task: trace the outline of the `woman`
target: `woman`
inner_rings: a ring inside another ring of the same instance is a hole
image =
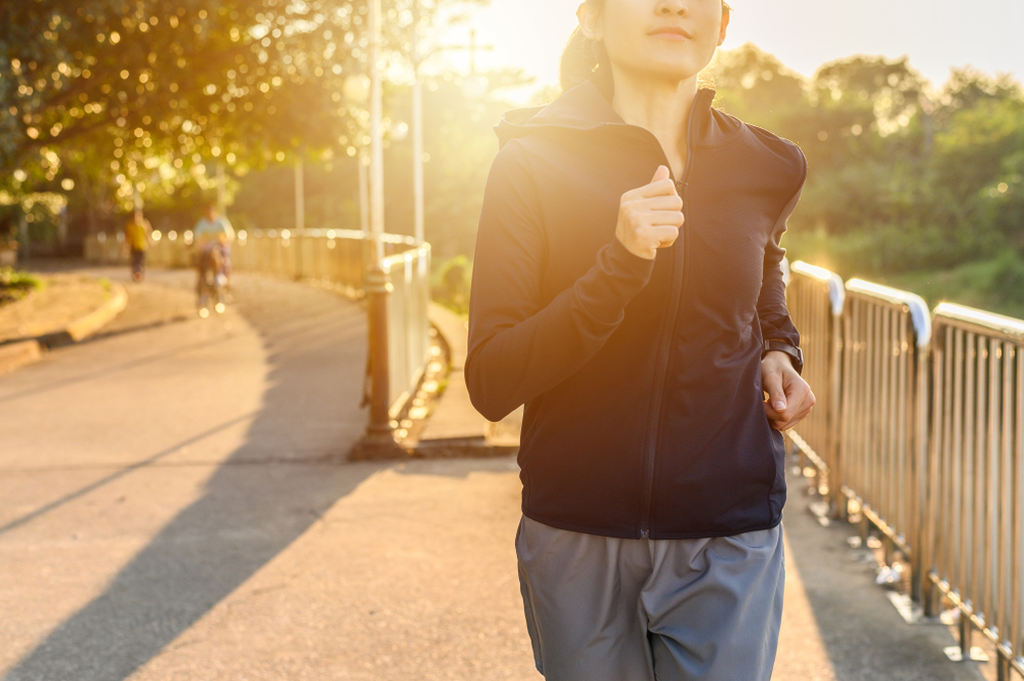
[[[674,680],[754,681],[771,677],[780,620],[784,574],[780,521],[785,495],[783,435],[813,407],[814,395],[800,376],[799,335],[786,310],[779,241],[804,183],[806,164],[797,146],[712,108],[713,91],[698,88],[698,76],[725,37],[731,10],[720,0],[587,0],[577,10],[579,25],[563,58],[563,92],[551,105],[508,112],[497,128],[501,147],[491,167],[481,213],[473,274],[466,380],[475,407],[493,421],[525,403],[519,460],[523,485],[523,515],[516,538],[521,588],[537,667],[548,679],[597,681]]]

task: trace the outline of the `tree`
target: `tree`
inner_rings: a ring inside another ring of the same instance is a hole
[[[805,83],[803,77],[787,69],[777,58],[748,43],[733,50],[719,52],[707,73],[706,82],[717,90],[715,105],[745,121],[771,130],[785,137],[799,140],[805,133],[799,122],[809,109]]]
[[[184,185],[207,182],[214,161],[238,175],[273,160],[347,150],[360,145],[366,117],[363,103],[346,96],[352,80],[367,72],[367,2],[338,0],[182,0],[169,6],[156,0],[29,0],[0,4],[0,108],[11,115],[0,117],[0,189],[16,195],[43,188],[59,187],[62,179],[75,179],[77,187],[115,187],[114,201],[128,204],[134,191],[165,196]],[[385,48],[406,49],[412,26],[411,0],[385,1]],[[448,9],[467,0],[420,0],[420,17],[429,25]]]

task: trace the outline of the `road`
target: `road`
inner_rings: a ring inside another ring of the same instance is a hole
[[[360,406],[366,331],[362,307],[321,289],[267,278],[236,274],[237,303],[224,315],[202,320],[190,316],[187,272],[152,272],[151,283],[132,290],[130,309],[99,339],[49,353],[42,362],[0,377],[0,678],[4,681],[399,681],[536,681],[519,597],[512,543],[518,518],[519,481],[513,459],[348,463],[342,459],[365,427],[366,413]],[[840,529],[815,526],[798,494],[787,509],[786,615],[775,679],[981,679],[973,669],[941,661],[940,645],[951,641],[944,628],[906,628],[872,582],[871,570],[846,550]],[[121,278],[121,270],[94,270],[98,274]]]

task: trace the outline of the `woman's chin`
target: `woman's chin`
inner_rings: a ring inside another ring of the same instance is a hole
[[[707,65],[711,58],[703,62],[688,55],[675,54],[664,53],[653,55],[648,59],[625,66],[624,70],[638,78],[646,80],[653,80],[679,82],[690,80],[699,74]]]

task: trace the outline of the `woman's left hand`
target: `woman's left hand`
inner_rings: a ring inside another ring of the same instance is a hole
[[[780,431],[784,431],[794,426],[810,412],[815,403],[816,399],[808,383],[796,372],[788,355],[780,351],[774,350],[768,352],[762,360],[762,386],[769,396],[764,405],[765,413],[774,428]]]

